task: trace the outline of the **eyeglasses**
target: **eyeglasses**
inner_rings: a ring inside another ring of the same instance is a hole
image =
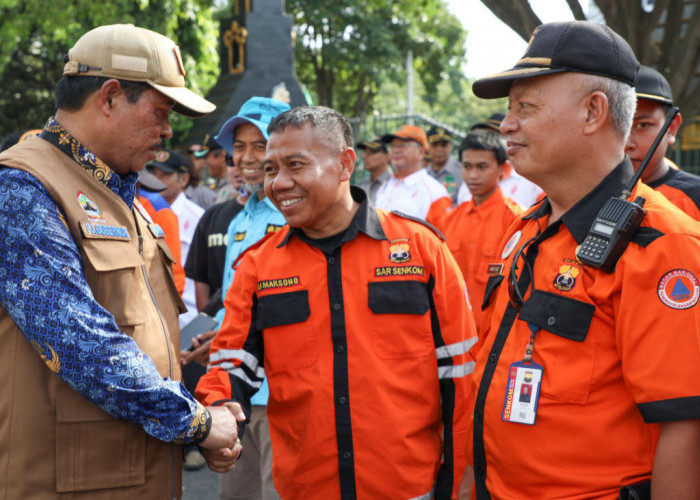
[[[531,290],[531,295],[534,291],[534,276],[532,266],[525,256],[524,253],[539,236],[539,233],[528,240],[518,248],[513,258],[511,265],[508,284],[509,300],[513,307],[519,312],[524,302],[524,293],[521,293],[518,283],[524,272],[528,273],[527,278],[525,282],[525,286],[529,286]],[[522,258],[523,268],[519,277],[518,275],[518,263]]]

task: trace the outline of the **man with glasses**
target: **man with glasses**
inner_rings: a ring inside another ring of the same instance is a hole
[[[382,185],[377,192],[375,204],[377,208],[401,212],[408,215],[425,219],[431,204],[439,198],[449,196],[444,186],[438,181],[428,175],[421,162],[428,148],[428,142],[426,134],[420,127],[409,125],[403,125],[396,133],[383,135],[381,141],[390,145],[390,159],[395,171],[393,176]]]
[[[582,263],[577,247],[584,241],[601,207],[611,198],[618,198],[633,175],[633,166],[623,152],[635,110],[635,86],[639,65],[627,42],[604,25],[577,21],[542,25],[534,31],[524,57],[510,70],[477,80],[472,90],[481,98],[509,97],[509,111],[500,128],[506,136],[509,157],[519,173],[542,187],[547,195],[509,229],[486,291],[486,311],[474,374],[473,469],[464,474],[463,492],[475,487],[477,498],[646,498],[692,498],[700,492],[700,308],[700,226],[647,186],[638,182],[626,198],[644,197],[646,215],[611,272]]]

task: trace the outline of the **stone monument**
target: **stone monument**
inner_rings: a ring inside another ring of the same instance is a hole
[[[252,96],[274,97],[289,102],[292,107],[307,104],[306,97],[295,75],[293,54],[291,17],[284,13],[284,0],[233,0],[232,16],[220,22],[220,75],[216,84],[205,97],[217,105],[217,109],[208,116],[194,120],[187,143],[201,142],[206,134],[218,131],[222,124],[239,110],[242,104]]]

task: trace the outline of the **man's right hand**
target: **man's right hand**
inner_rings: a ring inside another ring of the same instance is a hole
[[[201,451],[211,469],[217,472],[225,472],[234,466],[241,452],[242,447],[238,438],[238,422],[245,421],[245,416],[239,403],[228,402],[220,406],[211,406],[207,408],[211,415],[212,419],[211,429],[205,440],[200,443]]]
[[[207,367],[209,360],[209,351],[212,340],[218,332],[218,330],[213,330],[199,334],[191,339],[194,349],[190,351],[181,351],[181,363],[185,365],[191,362],[197,362]]]

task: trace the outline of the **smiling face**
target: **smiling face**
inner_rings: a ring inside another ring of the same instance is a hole
[[[507,154],[517,172],[532,181],[541,185],[541,181],[549,177],[565,175],[572,155],[573,142],[577,141],[587,111],[583,103],[586,94],[575,73],[562,73],[547,76],[518,80],[512,85],[509,96],[508,112],[501,125],[501,132],[506,136]]]
[[[263,162],[266,154],[266,146],[267,142],[260,131],[255,125],[249,123],[245,123],[240,125],[235,129],[233,147],[233,157],[234,165],[240,169],[246,189],[250,193],[259,192],[260,198],[264,197],[264,193],[263,189],[265,174],[263,166]]]
[[[326,138],[310,123],[305,123],[301,127],[289,126],[278,132],[273,133],[269,139],[264,163],[265,173],[265,193],[281,212],[290,226],[302,228],[309,237],[318,238],[332,235],[342,231],[348,202],[352,205],[349,189],[349,181],[354,167],[355,157],[354,151],[347,146],[340,148],[338,144]]]

